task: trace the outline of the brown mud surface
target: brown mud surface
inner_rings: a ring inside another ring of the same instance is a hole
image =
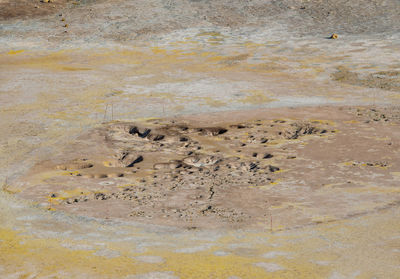
[[[74,1],[66,0],[57,0],[53,1],[49,0],[40,1],[38,0],[34,1],[30,0],[21,0],[17,1],[5,0],[0,0],[0,20],[8,20],[16,18],[19,19],[26,19],[48,15],[56,13],[59,9],[64,7],[67,3],[71,3]]]
[[[133,122],[117,122],[105,123],[80,136],[74,145],[65,147],[61,154],[38,164],[21,180],[19,196],[37,201],[49,207],[87,216],[128,220],[181,227],[189,229],[204,228],[244,228],[271,225],[276,229],[294,227],[353,217],[397,205],[400,201],[394,193],[398,193],[400,162],[400,108],[344,107],[313,107],[309,108],[287,108],[219,113],[164,119],[150,119]]]

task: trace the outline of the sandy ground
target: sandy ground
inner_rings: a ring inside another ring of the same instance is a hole
[[[397,278],[400,272],[399,195],[400,164],[399,147],[400,64],[399,1],[104,1],[10,1],[0,0],[0,177],[3,181],[0,196],[0,274],[5,278],[387,278]],[[333,33],[338,33],[338,40],[327,39]]]

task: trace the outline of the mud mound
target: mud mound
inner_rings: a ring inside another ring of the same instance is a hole
[[[353,134],[351,124],[326,120],[282,119],[265,119],[261,118],[237,123],[228,123],[218,126],[204,126],[181,120],[153,120],[135,123],[110,123],[92,131],[83,139],[87,144],[70,147],[77,156],[84,153],[86,157],[54,165],[48,162],[42,166],[38,164],[40,170],[25,179],[34,180],[44,172],[47,178],[33,188],[22,192],[21,196],[32,198],[39,201],[50,201],[51,207],[104,218],[115,218],[186,227],[232,227],[255,226],[265,223],[272,210],[276,210],[285,226],[294,226],[313,222],[313,215],[320,210],[331,213],[341,219],[357,210],[352,199],[348,200],[343,196],[333,202],[331,196],[337,187],[361,187],[362,183],[368,183],[371,172],[379,176],[386,185],[392,185],[386,169],[391,169],[400,162],[390,159],[388,150],[396,147],[393,142],[376,147],[373,152],[378,152],[382,159],[371,153],[370,145],[376,144],[371,134],[372,125],[359,134]],[[385,135],[396,122],[390,117],[383,121],[379,136]],[[361,118],[372,108],[352,109],[348,115]],[[294,204],[306,202],[308,206],[300,213]],[[341,212],[333,212],[332,202],[341,205]],[[365,200],[377,198],[376,194],[367,195],[360,189]],[[347,114],[345,110],[336,110],[337,115]],[[309,188],[322,189],[311,193]],[[370,125],[373,123],[363,121],[361,125]]]
[[[75,159],[77,160],[73,160],[73,161],[66,164],[58,165],[56,168],[60,170],[77,170],[82,169],[89,168],[93,167],[93,164],[87,161],[89,160],[85,159]]]

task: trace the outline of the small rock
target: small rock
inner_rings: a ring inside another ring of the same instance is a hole
[[[338,39],[338,35],[335,33],[333,33],[330,37],[330,39]]]
[[[279,171],[280,169],[281,168],[270,165],[269,168],[270,171],[273,172]]]

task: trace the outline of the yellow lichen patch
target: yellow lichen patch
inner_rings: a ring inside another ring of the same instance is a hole
[[[310,120],[311,122],[316,124],[320,124],[332,126],[336,126],[336,123],[333,121],[327,120],[311,119]]]
[[[113,167],[114,165],[112,162],[108,161],[103,161],[103,165],[106,167]]]
[[[219,100],[217,100],[209,97],[205,97],[203,98],[206,104],[207,105],[213,107],[221,107],[226,105],[227,104]]]
[[[196,36],[205,36],[220,37],[225,37],[219,32],[214,31],[210,31],[208,32],[202,32],[197,34]]]
[[[28,236],[19,236],[15,231],[0,229],[0,262],[11,263],[5,266],[4,274],[12,273],[21,268],[27,272],[31,271],[30,266],[35,266],[35,270],[39,270],[39,277],[55,274],[60,271],[70,273],[85,274],[85,278],[108,278],[117,276],[121,278],[128,275],[144,274],[155,270],[159,272],[169,272],[181,278],[227,278],[231,276],[237,276],[241,278],[312,278],[317,275],[322,276],[329,271],[329,267],[320,268],[316,273],[315,264],[310,263],[306,256],[302,257],[299,253],[289,260],[285,257],[279,257],[267,259],[261,256],[257,257],[248,257],[230,253],[222,256],[217,256],[211,253],[216,249],[207,249],[203,252],[190,252],[191,246],[184,245],[187,252],[178,253],[165,250],[150,250],[145,254],[160,257],[165,261],[161,263],[152,264],[135,261],[128,249],[114,245],[105,246],[117,252],[117,256],[110,258],[106,256],[99,256],[93,250],[99,249],[89,243],[72,241],[64,239],[62,243],[67,243],[68,248],[55,239],[33,239]],[[279,249],[293,254],[300,244],[292,243],[290,248],[280,247]],[[263,253],[271,251],[271,247],[260,247],[258,253]],[[229,243],[232,239],[224,239],[218,243]],[[257,237],[269,237],[272,235],[254,236]],[[279,267],[271,270],[268,267]],[[266,265],[259,263],[272,263]]]
[[[183,45],[196,45],[200,42],[198,42],[189,37],[186,37],[185,40],[179,41],[175,41],[170,43],[171,46],[176,46],[181,47]]]
[[[1,186],[0,190],[8,194],[15,194],[21,192],[21,189],[16,188],[9,185],[5,183]]]
[[[18,54],[24,52],[24,50],[11,50],[7,53],[10,55]]]
[[[91,194],[90,193],[90,191],[84,190],[80,188],[75,188],[77,189],[59,191],[55,197],[51,199],[58,201],[64,200],[78,196]]]
[[[279,170],[275,170],[274,172],[275,174],[280,173],[288,172],[290,170],[288,169],[284,169],[280,168]],[[272,160],[271,163],[275,162],[276,161]]]
[[[218,55],[213,55],[215,56],[211,56],[207,58],[207,62],[215,62],[213,63],[222,62],[220,61],[224,60],[224,56]],[[200,69],[201,65],[203,65],[203,67],[207,67],[208,68],[208,65],[202,64],[198,64],[200,65],[195,65],[197,66],[192,69]],[[204,69],[207,70],[208,70],[208,69]]]
[[[392,139],[389,137],[370,137],[366,136],[366,138],[373,139],[379,141],[389,141]]]
[[[140,118],[137,118],[134,120],[139,121],[144,121],[142,122],[149,121],[160,120],[160,118],[156,117],[147,117],[143,118],[144,117]]]
[[[92,70],[91,68],[79,67],[68,66],[64,66],[63,68],[62,66],[62,70],[67,71],[85,71]]]
[[[171,52],[173,55],[182,56],[196,56],[197,54],[198,53],[190,51],[178,49],[172,49]]]
[[[2,265],[2,275],[5,276],[13,274],[17,272],[21,274],[20,278],[32,274],[37,278],[57,277],[59,276],[63,277],[67,273],[74,278],[82,277],[89,278],[123,278],[126,276],[141,273],[149,272],[155,267],[149,264],[137,263],[125,255],[122,255],[118,257],[110,258],[94,255],[92,250],[69,249],[61,246],[59,240],[46,238],[42,239],[19,235],[16,231],[0,228],[0,262]]]
[[[203,57],[217,56],[219,54],[215,52],[204,51],[200,53],[200,56]]]
[[[237,54],[239,55],[224,57],[220,62],[220,63],[225,65],[230,66],[238,63],[242,61],[246,61],[246,60],[249,56],[249,54]]]
[[[239,100],[239,102],[250,104],[259,104],[271,102],[276,100],[266,96],[266,94],[262,91],[256,90],[252,90],[247,92],[251,94]]]
[[[253,185],[247,187],[249,188],[255,188],[259,189],[268,190],[274,187],[275,185],[271,183],[267,185],[255,186]]]
[[[157,254],[166,259],[165,266],[167,270],[175,270],[174,274],[181,278],[196,278],[200,279],[219,278],[227,278],[235,276],[245,279],[246,278],[280,278],[288,272],[283,265],[280,271],[269,272],[257,266],[257,261],[258,260],[235,255],[217,256],[207,252],[189,253],[174,253],[166,252]]]
[[[276,185],[280,183],[281,179],[277,179],[272,182],[270,182],[270,185]]]
[[[400,187],[387,187],[381,186],[383,187],[373,186],[367,186],[365,187],[353,187],[341,189],[341,191],[345,191],[351,193],[362,193],[366,192],[377,193],[400,193]]]
[[[359,121],[355,120],[351,120],[347,121],[343,121],[343,123],[350,124],[356,124],[361,123]]]
[[[218,44],[224,41],[224,38],[222,37],[209,37],[207,41],[212,44]]]
[[[346,161],[348,162],[343,162],[338,165],[345,166],[351,166],[356,165],[355,162],[351,161]]]
[[[166,54],[167,52],[167,50],[165,49],[163,49],[159,47],[152,47],[151,49],[154,54]]]
[[[67,120],[71,120],[69,121],[79,118],[85,118],[91,113],[89,112],[80,111],[78,112],[74,111],[70,110],[72,111],[60,111],[49,114],[48,113],[44,113],[44,116],[51,119]]]
[[[394,99],[400,99],[400,94],[393,94],[389,96],[389,98]]]
[[[45,181],[52,178],[56,176],[59,176],[61,172],[58,170],[52,170],[54,171],[49,171],[41,172],[37,174],[33,177],[32,182],[36,183]]]
[[[321,216],[315,216],[312,218],[312,222],[318,223],[322,223],[331,222],[337,219],[333,216],[325,215]]]
[[[185,106],[183,105],[178,105],[173,108],[174,110],[175,111],[179,111],[177,112],[181,111],[185,109]]]
[[[400,172],[391,172],[391,176],[392,175],[394,179],[399,180],[400,180]]]

